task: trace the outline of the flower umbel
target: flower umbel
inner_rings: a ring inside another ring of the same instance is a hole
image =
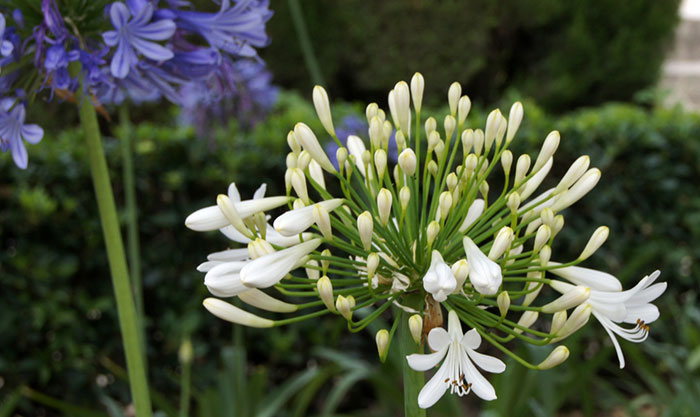
[[[383,330],[373,336],[383,361],[398,323],[403,319],[418,352],[407,357],[408,366],[423,372],[444,361],[416,399],[422,408],[430,407],[448,390],[462,396],[471,391],[484,400],[496,399],[496,392],[476,367],[488,372],[502,372],[506,366],[499,359],[476,352],[483,339],[530,369],[547,369],[563,363],[570,355],[566,346],[559,345],[542,364],[531,364],[505,346],[514,339],[538,345],[558,343],[583,326],[592,313],[611,335],[622,364],[622,354],[613,333],[636,343],[647,337],[648,323],[658,317],[658,310],[650,303],[665,290],[665,284],[652,284],[659,274],[653,274],[626,292],[614,276],[576,266],[594,254],[610,235],[606,227],[597,228],[579,258],[566,262],[552,262],[552,242],[564,226],[563,211],[587,194],[602,177],[586,155],[576,160],[555,187],[538,192],[553,166],[560,137],[557,131],[548,134],[536,158],[526,154],[515,157],[509,147],[523,118],[523,105],[514,103],[507,119],[498,109],[489,113],[484,130],[467,126],[471,102],[456,82],[448,90],[449,113],[442,119],[420,119],[425,81],[416,73],[410,83],[399,82],[388,95],[388,112],[371,102],[366,109],[366,135],[348,135],[345,141],[338,139],[327,92],[316,85],[312,98],[325,131],[337,146],[334,161],[324,152],[323,139],[302,123],[292,126],[286,138],[290,148],[283,185],[287,195],[247,203],[230,196],[231,204],[214,206],[194,212],[185,223],[194,230],[236,230],[237,241],[248,244],[248,255],[239,249],[211,254],[200,270],[208,270],[205,283],[216,297],[238,296],[246,304],[247,290],[255,288],[262,294],[310,299],[294,306],[293,316],[285,318],[262,318],[207,301],[214,314],[232,322],[257,326],[279,326],[332,313],[343,318],[352,332],[364,330],[376,317],[393,315],[392,331]],[[547,285],[564,295],[552,301],[535,302]],[[268,227],[265,211],[287,204],[287,210]],[[553,322],[548,333],[536,324],[551,313]],[[422,355],[424,339],[435,352]],[[442,329],[444,311],[448,311],[448,331]],[[622,322],[638,324],[633,330],[618,326]],[[472,329],[462,335],[461,321]],[[553,274],[573,283],[550,279]],[[393,164],[391,154],[399,155]],[[282,243],[279,238],[295,239]]]

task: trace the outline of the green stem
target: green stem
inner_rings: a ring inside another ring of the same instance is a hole
[[[293,23],[295,28],[305,63],[311,77],[313,83],[317,85],[324,85],[323,76],[310,39],[304,19],[301,5],[299,0],[288,0],[288,4]]]
[[[423,343],[416,344],[411,334],[408,324],[408,318],[403,318],[399,326],[399,333],[402,355],[404,390],[404,408],[406,417],[426,417],[426,412],[418,406],[418,395],[424,384],[424,373],[416,371],[409,367],[406,356],[415,353],[424,353]],[[402,301],[405,306],[419,310],[422,299],[422,293],[408,294]]]
[[[138,226],[138,213],[136,197],[133,153],[134,155],[134,138],[131,125],[128,104],[123,104],[120,108],[119,113],[122,135],[121,139],[122,149],[123,175],[127,233],[127,245],[129,270],[134,298],[139,322],[139,334],[143,352],[146,353],[146,340],[145,333],[143,291],[141,267],[139,233]],[[144,356],[144,363],[147,364],[147,358]]]
[[[191,362],[187,362],[182,364],[181,387],[180,405],[179,412],[179,417],[189,417],[190,397],[191,368]]]
[[[107,164],[102,145],[96,113],[88,94],[83,94],[79,104],[79,113],[86,139],[92,177],[98,205],[116,301],[131,390],[136,412],[139,417],[152,417],[152,411],[138,328],[138,322],[127,270],[127,266]]]

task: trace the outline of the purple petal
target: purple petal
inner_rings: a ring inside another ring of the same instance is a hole
[[[0,15],[0,39],[4,34],[6,26],[6,20],[3,14],[1,12]]]
[[[10,55],[14,49],[14,45],[11,42],[7,41],[2,41],[0,47],[0,54],[5,57]]]
[[[139,10],[138,14],[135,14],[133,19],[130,23],[131,28],[145,25],[152,20],[154,9],[153,4],[147,3]]]
[[[129,9],[133,15],[137,15],[142,9],[142,8],[148,4],[145,0],[126,0],[127,5]]]
[[[120,42],[112,59],[110,67],[112,75],[117,78],[122,79],[128,75],[130,68],[136,59],[135,55],[131,47],[124,42]]]
[[[119,2],[116,2],[110,6],[110,16],[112,24],[116,29],[119,29],[126,25],[127,22],[130,15],[129,11],[123,3]]]
[[[40,142],[43,137],[44,133],[43,129],[39,126],[35,124],[28,124],[23,126],[22,131],[22,136],[24,139],[26,141],[33,144]]]
[[[153,42],[145,41],[141,39],[135,37],[131,39],[131,45],[145,56],[150,59],[157,61],[164,61],[170,59],[174,56],[173,52],[167,48]]]
[[[174,33],[176,29],[176,26],[174,22],[170,20],[161,20],[147,25],[135,27],[130,27],[132,34],[141,38],[152,40],[165,40],[170,38]]]
[[[107,45],[111,47],[115,46],[118,43],[119,39],[119,35],[117,31],[107,31],[102,34],[103,39],[106,45]]]
[[[26,169],[28,161],[28,157],[26,149],[24,144],[22,140],[18,137],[14,138],[10,138],[10,146],[13,158],[15,163],[18,167],[22,169]]]

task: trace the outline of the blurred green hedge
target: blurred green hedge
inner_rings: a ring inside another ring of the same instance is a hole
[[[644,353],[633,356],[625,372],[634,375],[645,369],[664,381],[679,372],[670,361],[696,375],[700,361],[696,282],[700,279],[700,196],[696,179],[700,178],[700,117],[677,109],[654,110],[612,103],[597,109],[583,109],[556,119],[531,103],[514,147],[535,155],[549,129],[561,130],[561,145],[555,157],[552,181],[580,154],[589,154],[604,176],[593,192],[565,213],[567,224],[554,250],[557,260],[576,257],[597,225],[609,225],[612,238],[586,265],[616,273],[628,288],[645,274],[662,269],[662,279],[669,282],[669,292],[660,300],[661,320],[652,326],[652,336],[641,348]],[[29,170],[16,170],[8,153],[0,160],[0,398],[20,383],[75,403],[96,403],[101,392],[95,384],[97,374],[108,373],[97,363],[101,356],[121,362],[122,354],[101,234],[80,131],[49,132],[39,146],[30,146]],[[266,181],[270,195],[283,192],[284,158],[287,152],[286,133],[297,121],[307,122],[319,133],[322,129],[308,100],[285,93],[268,121],[247,132],[235,124],[213,130],[210,138],[199,138],[188,127],[142,123],[137,126],[136,171],[151,378],[159,390],[176,395],[177,349],[183,335],[192,334],[198,360],[195,364],[198,387],[214,374],[218,352],[231,341],[231,326],[207,314],[201,306],[206,290],[194,268],[210,252],[225,248],[227,240],[216,233],[202,234],[187,230],[182,223],[187,213],[214,202],[215,195],[225,191],[229,181],[236,180],[244,197]],[[337,320],[293,326],[277,331],[248,330],[246,341],[251,361],[268,365],[273,380],[283,380],[291,369],[305,366],[311,346],[339,346],[343,324]],[[570,376],[591,350],[604,353],[601,369],[617,369],[607,336],[592,322],[579,350],[572,351],[572,360],[546,375]],[[121,194],[120,144],[107,133],[106,146],[112,177],[119,201]],[[371,334],[341,340],[344,352],[357,352],[375,360]],[[577,406],[584,400],[571,393],[561,392],[561,403]],[[634,356],[649,361],[649,351],[655,354],[651,368],[637,368]],[[113,384],[107,389],[123,399],[129,398],[123,385]],[[350,105],[334,106],[334,117],[359,109]],[[646,392],[650,378],[642,378],[636,392]],[[372,398],[354,401],[345,406],[356,407],[370,403]],[[485,112],[476,112],[470,120],[481,125]],[[625,342],[625,352],[640,352],[638,347]]]
[[[273,42],[261,54],[275,75],[275,82],[285,87],[310,91],[311,84],[300,47],[297,37],[289,6],[292,1],[299,3],[326,86],[333,96],[351,100],[385,97],[385,90],[399,79],[408,79],[417,70],[426,76],[426,97],[444,97],[449,82],[460,81],[476,102],[492,103],[501,96],[505,88],[515,88],[535,98],[550,111],[562,112],[575,106],[596,104],[611,100],[629,100],[639,91],[654,85],[678,19],[677,12],[679,0],[644,0],[625,2],[610,0],[561,1],[557,0],[446,0],[384,0],[380,1],[348,0],[331,2],[322,0],[273,1],[275,14],[267,26]]]

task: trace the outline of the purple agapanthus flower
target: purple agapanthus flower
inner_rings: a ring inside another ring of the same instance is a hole
[[[14,45],[10,41],[5,39],[5,35],[6,23],[5,17],[0,13],[0,55],[6,57],[10,55],[14,49]]]
[[[13,99],[6,98],[0,100],[0,148],[3,152],[9,149],[11,152],[15,163],[19,168],[24,169],[27,167],[28,157],[24,141],[34,144],[40,142],[43,136],[44,132],[42,128],[35,124],[24,124],[26,114],[24,105]]]
[[[50,85],[52,90],[57,89],[69,90],[74,88],[77,84],[78,80],[70,76],[68,70],[68,63],[79,60],[80,54],[78,50],[67,51],[65,46],[61,43],[57,43],[47,49],[44,64],[47,79],[50,78]]]
[[[103,38],[106,44],[111,47],[117,47],[111,62],[111,72],[114,77],[121,79],[125,78],[131,69],[139,62],[136,51],[140,52],[145,57],[155,61],[164,61],[172,58],[174,54],[171,50],[153,41],[161,41],[169,39],[174,33],[176,29],[175,23],[171,20],[167,19],[152,21],[154,9],[152,4],[142,1],[130,0],[128,8],[124,3],[118,2],[113,3],[110,8],[110,19],[115,30],[103,33]],[[129,22],[129,17],[133,15],[133,17]]]

